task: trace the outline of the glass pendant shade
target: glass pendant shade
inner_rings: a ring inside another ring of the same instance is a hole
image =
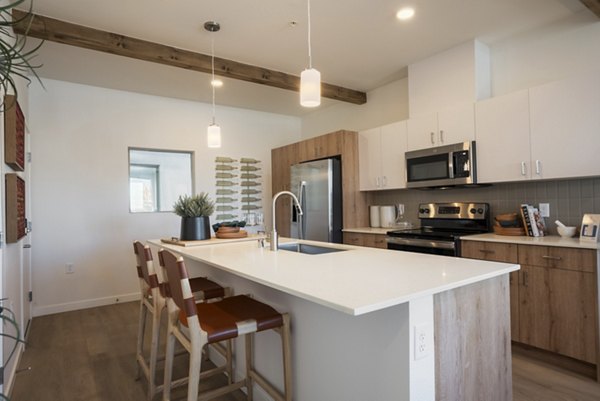
[[[207,133],[207,146],[210,148],[220,148],[221,146],[221,130],[219,125],[215,124],[210,124],[212,125],[208,126]]]
[[[319,71],[313,68],[309,68],[304,70],[301,74],[300,95],[300,102],[302,107],[316,107],[320,105],[321,99],[321,76]]]

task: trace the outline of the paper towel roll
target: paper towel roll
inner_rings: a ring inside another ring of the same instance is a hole
[[[380,206],[380,226],[383,228],[389,228],[393,227],[395,220],[396,216],[395,215],[395,206],[391,206],[385,205],[387,206]]]
[[[370,206],[370,226],[375,228],[380,227],[380,207],[378,206]]]

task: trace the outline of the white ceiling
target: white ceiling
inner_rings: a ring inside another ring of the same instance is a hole
[[[586,9],[578,0],[311,0],[313,66],[322,72],[322,81],[363,91],[369,91],[402,76],[409,64],[474,38],[490,44],[502,39],[570,16]],[[298,75],[308,65],[306,0],[101,0],[34,0],[34,13],[74,23],[210,55],[210,35],[214,35],[216,56]],[[39,72],[42,77],[186,99],[210,101],[209,75],[48,42],[40,50],[39,61],[45,65]],[[217,103],[227,105],[292,115],[302,115],[310,111],[299,106],[297,93],[239,81],[225,80],[225,86],[217,91]],[[396,11],[407,3],[415,7],[417,13],[411,22],[401,22],[395,18]],[[203,23],[209,19],[221,23],[221,31],[214,34],[204,31]],[[335,104],[330,100],[325,100],[321,107]]]

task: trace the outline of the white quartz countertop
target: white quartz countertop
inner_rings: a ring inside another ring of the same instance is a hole
[[[600,249],[599,243],[581,241],[577,238],[565,238],[558,236],[532,237],[526,236],[505,236],[488,233],[486,234],[482,234],[470,235],[461,237],[461,240],[509,243],[515,244],[544,246],[565,247],[587,249]]]
[[[236,275],[281,291],[351,315],[360,315],[404,303],[423,296],[430,295],[509,273],[519,269],[518,265],[441,256],[309,241],[298,241],[304,243],[346,249],[348,251],[314,255],[310,255],[281,250],[275,252],[259,247],[257,241],[189,247],[164,244],[159,240],[150,240],[151,245],[171,250],[185,257],[202,262]],[[292,240],[280,239],[281,244]]]

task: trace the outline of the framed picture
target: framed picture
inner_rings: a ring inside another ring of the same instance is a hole
[[[600,220],[600,214],[585,214],[582,221],[580,237],[580,241],[593,242],[599,242]]]
[[[25,118],[23,113],[15,96],[7,94],[4,98],[4,126],[5,130],[4,141],[4,145],[5,163],[11,167],[16,171],[24,171],[25,163]]]
[[[25,213],[25,181],[13,172],[5,175],[6,195],[6,243],[12,243],[16,242],[27,234],[26,228],[27,223]]]

